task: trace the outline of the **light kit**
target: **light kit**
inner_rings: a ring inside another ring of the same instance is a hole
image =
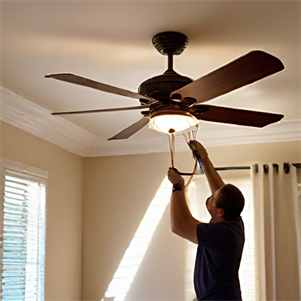
[[[151,116],[150,124],[150,128],[165,133],[169,135],[171,128],[175,134],[183,134],[188,131],[190,131],[192,127],[196,126],[198,123],[198,119],[189,113],[184,111],[178,110],[164,110],[153,113]]]

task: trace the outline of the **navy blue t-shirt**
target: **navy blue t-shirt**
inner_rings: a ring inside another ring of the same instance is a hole
[[[197,225],[198,246],[194,274],[194,281],[195,289],[198,301],[201,300],[241,300],[241,294],[238,273],[245,239],[244,236],[244,225],[241,216],[231,223],[225,223],[221,222],[215,223],[201,223]]]

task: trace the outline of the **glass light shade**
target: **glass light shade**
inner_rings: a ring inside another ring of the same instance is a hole
[[[188,130],[192,127],[197,125],[198,121],[195,117],[188,113],[184,114],[160,114],[151,118],[151,127],[156,130],[167,134],[168,134],[171,128],[175,131],[175,134],[179,133],[183,133]]]

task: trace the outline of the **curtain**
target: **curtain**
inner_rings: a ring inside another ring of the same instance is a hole
[[[256,262],[258,266],[258,275],[257,279],[259,287],[260,300],[278,300],[276,301],[300,300],[301,296],[300,289],[300,263],[300,241],[301,237],[300,224],[300,196],[298,192],[297,169],[291,164],[286,163],[281,165],[275,164],[256,164],[252,166],[251,171],[253,186],[254,208],[256,247]]]

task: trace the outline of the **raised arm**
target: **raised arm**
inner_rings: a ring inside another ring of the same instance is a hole
[[[187,192],[188,187],[185,187],[185,182],[182,176],[178,172],[171,168],[170,168],[168,172],[168,177],[170,181],[177,190],[174,190],[171,196],[170,211],[170,223],[172,232],[197,244],[199,242],[197,241],[196,226],[201,222],[192,216],[188,203],[188,199]]]
[[[208,182],[212,193],[213,194],[216,190],[225,185],[225,184],[222,179],[218,173],[215,169],[210,159],[206,150],[203,146],[202,144],[195,140],[191,140],[190,143],[195,149],[198,155],[200,156],[202,165]]]

